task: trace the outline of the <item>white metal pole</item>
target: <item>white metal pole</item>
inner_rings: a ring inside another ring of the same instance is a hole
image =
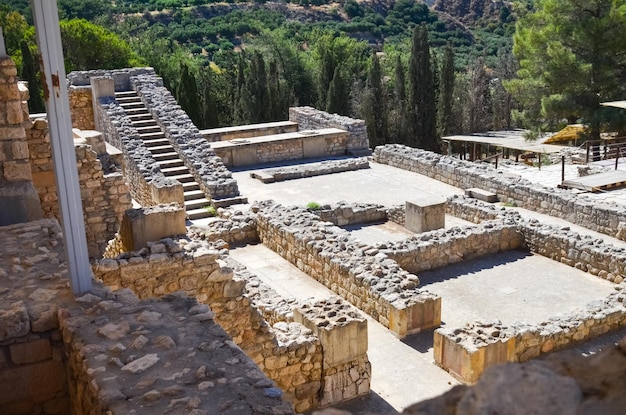
[[[89,291],[92,286],[92,272],[89,262],[81,197],[73,138],[65,71],[59,24],[57,0],[31,0],[31,5],[41,59],[41,74],[45,84],[44,88],[53,158],[60,210],[72,290],[76,295]]]
[[[1,26],[0,27],[0,58],[5,58],[7,57],[7,53],[4,39],[3,30]]]

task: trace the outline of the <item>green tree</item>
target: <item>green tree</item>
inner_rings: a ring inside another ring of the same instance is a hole
[[[406,96],[406,85],[405,72],[400,55],[397,55],[394,71],[395,78],[394,91],[394,111],[393,109],[394,118],[395,140],[392,142],[401,143],[408,143],[408,125],[406,107],[407,107]]]
[[[477,59],[473,66],[468,71],[468,102],[465,104],[468,109],[468,129],[471,133],[487,131],[491,129],[491,123],[493,119],[492,109],[493,110],[490,86],[490,78],[487,73],[485,63],[485,59],[482,57]]]
[[[21,79],[28,82],[29,92],[30,97],[28,103],[30,113],[38,113],[45,112],[46,110],[41,92],[38,65],[33,58],[33,57],[27,42],[23,40],[20,44],[22,56]]]
[[[374,53],[371,59],[370,71],[368,72],[364,105],[365,109],[364,113],[371,147],[375,147],[386,143],[388,134],[387,125],[387,109],[385,93],[382,81],[382,72],[378,56]]]
[[[514,52],[520,63],[519,78],[504,84],[523,107],[522,119],[529,125],[536,125],[545,122],[554,125],[564,121],[570,122],[581,121],[587,124],[590,138],[599,138],[603,117],[606,110],[599,106],[601,102],[616,99],[623,99],[626,86],[626,55],[623,42],[626,37],[626,2],[620,0],[536,0],[534,9],[518,21],[514,38]]]
[[[15,56],[20,49],[20,42],[25,39],[29,26],[24,17],[16,11],[10,11],[8,7],[5,6],[0,9],[0,26],[2,29],[5,41],[5,47],[9,56]]]
[[[452,118],[455,77],[455,54],[452,46],[449,42],[445,48],[441,67],[441,71],[437,117],[437,126],[439,136],[444,136],[450,134],[453,130]]]
[[[66,71],[100,69],[115,69],[136,66],[141,63],[128,44],[115,34],[102,27],[81,19],[74,19],[67,21],[60,21],[60,27],[63,50],[65,58]]]
[[[206,69],[201,76],[202,100],[202,128],[215,128],[219,126],[219,118],[215,95],[213,90],[214,88],[214,80],[213,82],[214,72],[209,68]]]
[[[203,123],[203,113],[197,87],[197,82],[194,74],[190,70],[189,66],[185,63],[182,62],[180,72],[180,82],[176,90],[176,99],[179,104],[191,119],[196,126],[201,126]]]
[[[409,118],[411,125],[410,145],[433,151],[438,151],[438,140],[436,128],[436,105],[433,74],[430,59],[430,50],[428,42],[428,31],[425,25],[414,28],[412,40],[411,58],[409,68]]]
[[[334,113],[342,115],[349,115],[349,93],[343,76],[338,66],[335,70],[334,75],[330,84],[326,101],[327,103],[325,110],[330,113]]]

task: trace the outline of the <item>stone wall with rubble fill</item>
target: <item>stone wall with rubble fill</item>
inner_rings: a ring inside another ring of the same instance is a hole
[[[298,123],[299,130],[313,130],[325,128],[337,128],[350,132],[346,144],[346,150],[348,154],[355,154],[360,152],[369,150],[369,140],[365,123],[363,120],[355,119],[335,114],[330,114],[326,112],[318,110],[312,107],[304,106],[306,107],[293,107],[289,108],[289,121]]]
[[[475,226],[457,227],[432,231],[413,236],[401,241],[378,243],[374,247],[395,261],[405,270],[412,273],[417,273],[443,267],[495,253],[517,249],[524,246],[524,241],[515,221],[511,220],[492,220]]]
[[[293,402],[297,411],[306,411],[317,407],[320,384],[322,351],[318,339],[309,331],[286,316],[271,327],[264,319],[263,315],[255,306],[259,298],[250,298],[247,286],[251,284],[253,293],[260,285],[246,278],[249,274],[234,271],[220,256],[225,254],[205,241],[164,239],[138,251],[121,255],[114,259],[105,259],[95,262],[94,275],[112,289],[129,288],[141,298],[159,297],[180,290],[210,306],[215,315],[215,319],[252,360],[286,393],[287,398]],[[277,294],[273,293],[272,303],[280,304]],[[280,311],[286,314],[288,310],[283,306]],[[267,301],[269,291],[263,290]]]
[[[257,243],[259,240],[256,223],[256,216],[249,212],[244,212],[240,210],[224,210],[221,208],[217,210],[221,217],[200,226],[193,225],[188,228],[187,235],[194,239],[199,239],[214,242],[221,240],[225,242],[230,246],[244,245],[250,243]]]
[[[323,206],[319,209],[310,211],[320,217],[321,220],[333,223],[338,226],[344,226],[356,224],[363,224],[379,222],[385,222],[387,219],[387,212],[383,205],[359,203],[353,204],[344,202],[340,202],[332,206]]]
[[[131,77],[131,84],[164,133],[208,198],[215,199],[230,198],[239,196],[238,184],[232,175],[188,116],[180,107],[175,99],[156,76],[151,74]]]
[[[92,98],[92,90],[89,85],[83,86],[76,86],[72,85],[68,87],[68,94],[70,110],[72,122],[72,127],[83,130],[95,130],[95,122]]]
[[[440,311],[441,299],[430,292],[418,288],[419,280],[416,276],[405,271],[393,260],[375,248],[359,242],[346,231],[327,222],[321,221],[319,217],[303,208],[294,206],[288,207],[267,202],[261,206],[257,216],[257,225],[261,242],[310,276],[320,282],[363,311],[369,314],[400,337],[425,329],[438,326],[440,322]]]
[[[93,147],[75,140],[74,144],[85,224],[89,256],[93,258],[100,257],[105,251],[108,241],[114,237],[119,228],[124,211],[132,207],[131,199],[122,174],[118,172],[110,172],[105,174],[101,163]],[[44,217],[60,219],[58,199],[47,119],[37,118],[25,129],[29,153],[33,182],[39,196]],[[98,148],[104,148],[103,142]]]
[[[166,198],[160,200],[158,190],[182,186],[176,180],[169,178],[164,175],[149,149],[144,144],[137,129],[133,126],[124,109],[114,100],[101,100],[100,105],[96,108],[95,115],[99,120],[105,140],[112,145],[122,151],[124,155],[124,174],[126,182],[130,184],[129,188],[133,199],[143,206],[149,206],[177,201]]]
[[[492,166],[482,165],[400,145],[386,145],[375,148],[374,159],[377,163],[385,164],[424,175],[453,186],[466,189],[475,187],[484,189],[497,194],[500,201],[514,203],[518,206],[563,219],[590,229],[626,240],[626,232],[619,229],[626,229],[626,211],[617,203],[599,202],[583,195],[576,195],[566,190],[545,187],[521,178],[516,178],[502,175]]]
[[[434,344],[434,357],[436,363],[464,382],[475,383],[487,367],[506,362],[523,362],[547,353],[564,348],[626,326],[626,284],[616,285],[616,291],[602,300],[596,301],[572,312],[554,317],[544,322],[534,325],[519,323],[511,325],[505,325],[499,322],[475,322],[459,328],[440,328],[435,331]]]
[[[213,321],[214,315],[210,308],[180,293],[160,299],[141,300],[129,290],[112,291],[96,282],[89,293],[76,298],[69,288],[62,233],[57,220],[43,220],[0,228],[0,319],[0,411],[3,415],[105,414],[125,414],[141,411],[158,414],[185,412],[207,413],[294,414],[292,405],[284,400],[284,395],[232,341],[228,335]]]

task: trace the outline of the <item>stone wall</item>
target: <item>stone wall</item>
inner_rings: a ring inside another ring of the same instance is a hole
[[[338,226],[346,226],[356,224],[363,224],[379,222],[383,222],[387,220],[387,212],[384,206],[375,204],[365,204],[363,203],[351,204],[344,202],[340,202],[333,206],[323,206],[318,210],[311,210],[315,214],[323,221],[330,222]]]
[[[131,87],[136,91],[167,137],[208,198],[215,199],[230,198],[239,196],[237,183],[232,177],[231,173],[216,155],[209,144],[179,105],[169,91],[161,85],[161,81],[153,74],[131,77]]]
[[[105,77],[112,78],[114,82],[114,87],[115,91],[125,91],[132,90],[130,80],[132,76],[147,75],[156,76],[153,68],[145,67],[137,67],[133,68],[127,68],[111,70],[105,70],[75,71],[71,72],[67,75],[68,85],[70,87],[91,86],[91,78],[96,77]]]
[[[216,320],[256,364],[287,393],[287,397],[293,401],[298,412],[316,408],[321,372],[322,349],[316,337],[299,325],[291,324],[281,324],[275,329],[269,326],[259,311],[254,307],[246,292],[246,287],[250,282],[244,278],[245,274],[235,274],[233,269],[220,259],[220,252],[205,241],[181,239],[176,240],[168,238],[148,245],[139,251],[123,254],[114,259],[105,259],[95,262],[94,275],[111,289],[129,288],[143,299],[158,297],[181,290],[202,303],[210,305]],[[289,318],[283,318],[282,322],[287,322]]]
[[[296,179],[324,175],[370,168],[368,159],[364,157],[354,158],[334,160],[327,160],[316,163],[311,163],[303,165],[290,166],[286,166],[258,171],[251,172],[251,177],[256,178],[265,183],[270,183]]]
[[[494,220],[485,222],[481,225],[459,228],[443,229],[420,234],[402,241],[377,244],[375,248],[397,262],[403,270],[416,274],[420,272],[443,267],[495,253],[517,249],[524,246],[524,240],[517,227],[517,223],[513,221]]]
[[[320,221],[319,217],[299,207],[287,207],[268,203],[262,206],[258,214],[257,223],[260,239],[264,244],[313,278],[320,282],[363,311],[369,314],[400,337],[422,330],[438,326],[440,322],[440,298],[427,291],[418,289],[419,279],[414,275],[402,270],[398,264],[377,249],[361,243],[349,235],[349,233],[327,222]]]
[[[95,122],[93,104],[92,90],[90,86],[75,86],[71,85],[68,89],[68,94],[70,109],[72,120],[72,127],[82,130],[95,130]]]
[[[101,256],[105,251],[108,241],[114,237],[119,228],[124,211],[132,206],[131,199],[123,177],[120,172],[110,172],[105,174],[100,158],[104,155],[97,155],[93,148],[105,149],[102,136],[93,134],[89,137],[94,146],[85,144],[83,140],[74,140],[74,144],[85,224],[89,256],[93,258]],[[26,131],[32,169],[33,183],[38,193],[44,217],[60,219],[57,190],[54,174],[50,140],[47,120],[39,118],[35,120]]]
[[[12,60],[6,57],[0,59],[0,206],[0,226],[29,221],[41,218],[41,205],[36,191],[33,185],[28,145],[24,126],[28,126],[29,122],[27,106],[23,104],[28,98],[28,90],[18,85],[17,70]]]
[[[581,195],[577,195],[565,190],[545,187],[520,178],[514,178],[500,174],[492,166],[464,161],[422,150],[399,145],[384,145],[376,148],[374,154],[375,162],[386,164],[424,175],[453,186],[466,189],[473,188],[480,188],[497,194],[502,202],[514,203],[518,206],[564,219],[571,222],[611,236],[626,238],[626,232],[618,232],[621,224],[626,223],[626,212],[623,207],[613,203],[602,203]]]
[[[240,126],[223,127],[210,129],[201,130],[200,132],[207,141],[212,142],[226,141],[236,139],[246,138],[287,133],[291,132],[295,132],[299,129],[297,123],[286,121],[279,121],[277,122],[272,122],[255,124]]]
[[[289,120],[298,123],[300,130],[313,130],[325,128],[338,128],[349,132],[346,148],[347,154],[361,155],[364,151],[369,153],[369,141],[366,127],[364,121],[334,114],[330,114],[311,107],[293,107],[289,109]]]

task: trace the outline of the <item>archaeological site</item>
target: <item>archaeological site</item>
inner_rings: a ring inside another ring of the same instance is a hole
[[[74,160],[62,169],[77,169],[79,186],[73,195],[81,200],[92,286],[83,292],[71,284],[67,236],[59,206],[63,194],[53,160],[49,117],[27,112],[28,86],[17,80],[14,62],[4,57],[0,61],[0,409],[2,415],[111,414],[603,414],[624,413],[626,399],[626,189],[597,192],[561,188],[561,164],[540,169],[505,158],[497,166],[394,144],[370,148],[365,122],[304,107],[290,108],[288,121],[208,130],[198,130],[151,68],[71,72],[66,78],[73,133]],[[578,169],[567,161],[568,175]],[[570,157],[570,147],[557,154]]]

